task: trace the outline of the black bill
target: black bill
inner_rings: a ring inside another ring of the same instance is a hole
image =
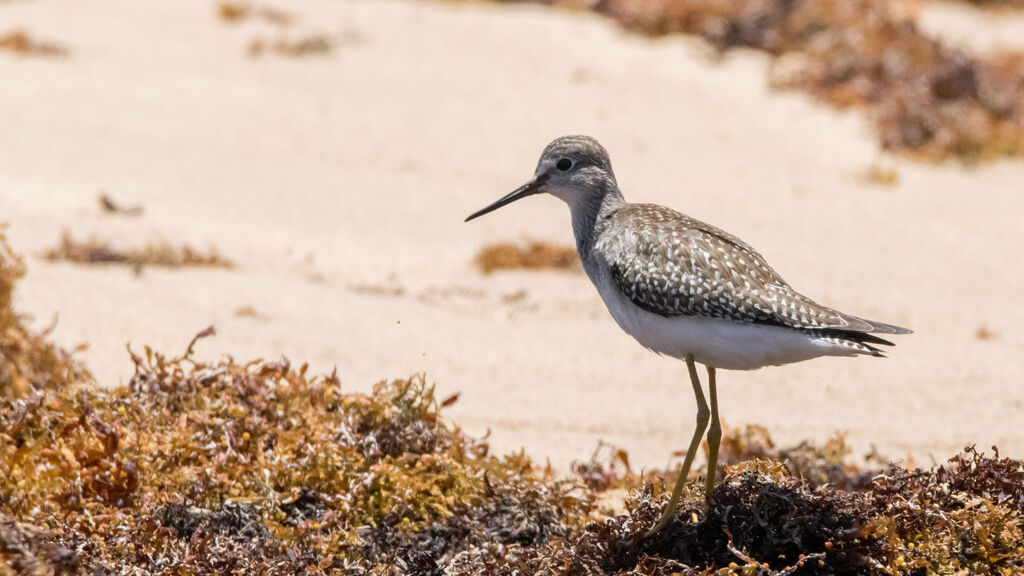
[[[465,219],[465,222],[475,219],[522,198],[539,193],[541,188],[539,179],[534,179],[518,188],[514,191],[486,207],[472,214]]]

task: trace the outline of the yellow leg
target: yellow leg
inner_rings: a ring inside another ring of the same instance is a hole
[[[704,397],[696,367],[692,356],[687,356],[686,362],[697,403],[696,428],[686,453],[682,467],[668,504],[660,520],[644,537],[649,537],[659,533],[675,515],[684,486],[702,437],[709,421],[710,411]]]
[[[705,498],[709,504],[712,500],[712,496],[715,483],[719,449],[722,432],[719,417],[715,368],[708,365],[709,389],[709,395],[711,410],[710,426],[707,433],[707,438],[709,447],[708,458],[708,467],[705,485]]]

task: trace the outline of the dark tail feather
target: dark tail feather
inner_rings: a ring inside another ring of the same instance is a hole
[[[876,334],[897,335],[912,334],[910,330],[900,327],[879,322],[865,320],[857,317],[843,315],[844,319],[848,321],[848,326],[841,328],[823,329],[818,331],[822,336],[857,347],[862,351],[876,357],[886,357],[882,350],[873,345],[894,346],[893,342],[875,335]]]
[[[854,343],[870,352],[872,356],[885,357],[883,350],[872,345],[894,346],[893,342],[868,333],[856,331],[844,330],[823,330],[819,332],[825,337],[850,343]]]
[[[839,332],[840,337],[865,345],[869,344],[875,344],[889,346],[894,346],[893,342],[871,334],[860,332]]]

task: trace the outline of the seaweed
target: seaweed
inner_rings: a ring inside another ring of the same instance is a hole
[[[979,8],[988,9],[1003,10],[1024,8],[1024,0],[958,0]]]
[[[69,55],[68,49],[56,43],[36,40],[26,30],[18,29],[0,35],[0,51],[9,51],[22,56],[61,57]]]
[[[317,55],[329,55],[333,50],[336,42],[324,34],[310,34],[299,38],[293,39],[282,37],[272,41],[256,37],[249,45],[248,52],[249,57],[257,58],[267,53],[271,53],[287,57],[296,58]]]
[[[216,333],[212,327],[197,334],[180,356],[128,349],[134,372],[126,386],[97,388],[86,373],[57,362],[29,364],[35,377],[17,399],[0,401],[0,572],[26,574],[310,574],[445,575],[502,574],[580,575],[1009,574],[1024,572],[1024,462],[969,448],[941,466],[913,470],[893,464],[870,470],[851,463],[841,435],[824,444],[777,448],[763,427],[729,430],[721,447],[723,477],[707,506],[696,474],[677,515],[658,536],[642,538],[664,508],[671,471],[636,475],[624,450],[604,444],[569,478],[535,464],[523,452],[494,457],[485,441],[471,437],[440,415],[459,395],[439,399],[424,375],[377,383],[370,394],[345,391],[337,374],[309,375],[307,366],[280,360],[198,362],[195,347]],[[42,335],[28,335],[10,308],[10,293],[23,268],[0,238],[0,303],[7,332],[19,333],[18,345],[0,356],[0,373],[20,373],[32,350],[63,357]],[[602,514],[597,503],[617,490],[626,494],[622,513]]]
[[[900,179],[899,172],[894,166],[885,164],[879,160],[870,164],[863,172],[858,175],[860,180],[865,183],[876,186],[885,187],[890,187],[898,184]]]
[[[273,41],[258,36],[250,41],[247,50],[248,57],[257,58],[269,54],[293,58],[331,54],[337,43],[334,39],[324,34],[308,33],[298,37],[291,37],[280,30],[289,27],[298,20],[293,13],[265,5],[259,5],[248,2],[222,1],[217,6],[217,15],[221,20],[230,24],[235,24],[252,19],[274,26],[279,31]],[[344,40],[352,39],[347,36]]]
[[[4,227],[0,225],[0,404],[27,397],[33,393],[45,390],[60,390],[72,382],[89,378],[85,368],[73,360],[71,353],[52,344],[48,339],[48,331],[40,333],[29,330],[25,325],[27,318],[15,312],[11,304],[16,281],[25,273],[24,261],[11,250],[4,233]]]
[[[925,35],[911,16],[898,13],[889,0],[741,0],[733,2],[714,0],[608,0],[582,3],[571,0],[537,0],[541,3],[595,11],[607,16],[627,29],[650,35],[681,33],[699,35],[721,52],[740,47],[762,50],[773,57],[770,82],[776,88],[802,90],[836,107],[860,107],[873,119],[881,148],[924,160],[958,159],[967,163],[1024,153],[1024,54],[1009,52],[976,56]]]
[[[101,209],[105,214],[131,216],[141,216],[144,210],[141,205],[135,205],[129,206],[123,205],[112,198],[105,192],[102,192],[98,195],[97,200]]]
[[[522,246],[507,242],[488,245],[479,250],[474,259],[474,263],[483,273],[488,274],[498,270],[519,269],[528,269],[533,270],[546,269],[576,271],[580,271],[580,264],[574,247],[566,246],[557,246],[543,241],[530,241]]]
[[[136,372],[126,387],[107,390],[76,384],[0,410],[0,513],[6,522],[34,527],[29,540],[18,529],[1,532],[4,559],[11,568],[53,563],[27,542],[56,543],[61,549],[75,550],[73,563],[84,571],[114,571],[119,565],[210,573],[273,566],[316,573],[356,566],[391,566],[393,558],[410,554],[424,563],[424,547],[432,551],[434,563],[474,542],[537,543],[564,533],[574,520],[586,516],[589,501],[573,496],[574,482],[553,479],[520,454],[501,459],[488,455],[486,444],[468,438],[439,418],[441,403],[423,376],[377,384],[372,395],[343,394],[335,374],[308,379],[305,366],[295,368],[288,361],[200,364],[191,357],[198,339],[214,335],[212,328],[199,333],[182,356],[168,357],[147,349],[131,356]]]
[[[42,258],[52,262],[65,261],[82,264],[114,264],[131,266],[138,270],[148,265],[171,268],[190,267],[206,267],[230,269],[234,267],[234,263],[212,249],[204,253],[187,244],[175,246],[167,242],[151,243],[137,249],[118,249],[94,238],[84,241],[74,239],[69,232],[65,231],[58,245],[45,251]]]
[[[217,6],[218,17],[222,20],[229,23],[237,23],[254,17],[278,26],[289,26],[295,19],[294,14],[266,5],[255,6],[248,2],[221,1]]]

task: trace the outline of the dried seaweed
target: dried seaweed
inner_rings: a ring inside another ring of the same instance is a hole
[[[798,478],[809,487],[829,486],[845,491],[857,491],[865,489],[876,475],[889,466],[889,460],[873,451],[864,457],[864,465],[858,465],[848,460],[852,452],[840,433],[820,445],[805,441],[790,447],[777,447],[766,428],[754,424],[736,429],[725,427],[718,457],[718,469],[734,468],[749,462],[772,462],[784,475]],[[637,490],[651,480],[674,483],[678,470],[648,469],[638,474],[629,466],[629,455],[625,450],[601,442],[589,461],[572,465],[572,472],[588,486],[598,491],[623,488]],[[696,483],[704,472],[704,468],[695,465],[689,477]],[[705,459],[709,451],[706,441],[702,447]],[[686,456],[684,450],[676,456]]]
[[[976,339],[986,341],[996,339],[997,337],[996,333],[990,329],[986,326],[982,325],[977,328],[974,335]]]
[[[272,41],[259,38],[253,39],[248,48],[248,56],[256,58],[269,53],[287,57],[296,58],[310,56],[331,54],[336,43],[329,37],[321,34],[312,34],[294,39],[282,37]]]
[[[42,256],[49,261],[65,261],[83,264],[119,264],[139,268],[149,265],[173,268],[186,267],[196,267],[233,268],[235,264],[212,249],[204,253],[188,245],[174,246],[166,242],[148,244],[141,248],[124,250],[113,248],[108,244],[92,238],[86,241],[76,240],[65,230],[58,245],[46,251]]]
[[[0,572],[26,574],[321,574],[436,575],[517,574],[564,575],[1014,574],[1024,572],[1024,462],[968,449],[940,467],[909,470],[893,464],[873,473],[846,462],[849,452],[839,436],[824,445],[777,449],[764,429],[753,427],[729,432],[723,442],[723,476],[707,508],[698,481],[683,500],[679,514],[657,537],[640,538],[659,519],[671,474],[636,477],[623,450],[602,445],[587,465],[576,467],[583,479],[564,478],[518,454],[494,457],[485,442],[471,438],[439,415],[458,395],[439,401],[424,376],[378,383],[370,395],[344,391],[336,374],[312,376],[287,360],[201,363],[192,356],[199,340],[214,334],[212,327],[198,334],[180,356],[170,357],[148,349],[130,355],[135,371],[127,386],[105,390],[53,363],[49,380],[18,400],[0,402]],[[9,294],[22,266],[1,241],[0,291],[7,327],[22,331],[9,307]],[[629,486],[624,512],[608,518],[595,511],[600,491]],[[19,371],[23,350],[3,350],[0,369]]]
[[[248,18],[251,13],[252,9],[250,4],[239,2],[226,2],[220,2],[217,6],[217,14],[220,19],[229,22],[237,22]]]
[[[478,252],[474,259],[475,264],[483,273],[488,274],[498,270],[517,269],[527,269],[580,270],[580,265],[575,248],[566,246],[557,246],[546,242],[536,241],[530,241],[524,246],[506,242],[485,246]]]
[[[958,0],[977,7],[987,9],[1017,9],[1024,8],[1024,0]]]
[[[37,333],[30,330],[25,326],[25,318],[13,311],[12,302],[15,281],[25,273],[23,260],[11,251],[2,226],[0,226],[0,404],[28,396],[32,393],[44,390],[60,390],[72,382],[89,377],[87,371],[73,360],[70,353],[52,344],[47,338],[47,332]]]
[[[245,305],[237,308],[233,311],[233,316],[237,318],[248,318],[261,319],[265,316],[259,312],[253,305]]]
[[[221,1],[217,7],[217,14],[221,20],[232,24],[254,19],[277,27],[276,39],[270,40],[258,35],[250,41],[247,50],[248,57],[258,58],[268,54],[292,58],[330,55],[338,43],[335,39],[325,34],[307,33],[298,36],[285,34],[282,29],[290,26],[298,19],[292,13],[265,5],[259,5],[248,2]],[[347,34],[342,40],[352,40]]]
[[[708,510],[698,488],[683,504],[679,517],[654,539],[637,538],[656,521],[665,500],[664,481],[645,481],[629,494],[626,513],[609,519],[593,515],[595,490],[532,465],[524,456],[489,457],[486,446],[441,420],[433,390],[422,377],[379,383],[371,396],[343,393],[336,376],[309,378],[286,362],[201,364],[186,355],[171,359],[148,350],[133,359],[137,370],[128,387],[108,391],[67,389],[0,412],[0,552],[10,568],[72,566],[82,571],[160,570],[196,573],[286,571],[391,574],[699,574],[821,574],[912,573],[916,570],[991,572],[1024,568],[1020,531],[1024,510],[1024,467],[1020,461],[967,452],[943,467],[910,471],[894,466],[851,491],[808,481],[773,459],[744,460],[730,466]],[[730,445],[748,453],[768,449],[757,432],[734,435]],[[835,458],[836,448],[817,449],[803,448]],[[624,465],[625,456],[613,449],[610,456]]]
[[[64,47],[55,43],[35,40],[26,30],[11,30],[5,34],[0,34],[0,51],[9,51],[24,56],[60,57],[68,55],[68,50]]]
[[[589,9],[606,15],[630,30],[653,35],[683,33],[700,35],[721,52],[738,46],[763,50],[775,58],[771,80],[774,87],[801,89],[837,107],[863,107],[872,118],[882,147],[921,159],[940,160],[953,157],[968,162],[1024,154],[1024,55],[1015,52],[978,56],[944,44],[926,35],[912,18],[895,13],[889,0],[739,0],[731,3],[718,0],[609,0],[581,3],[574,0],[538,0],[542,3]]]
[[[563,534],[588,513],[588,500],[573,495],[576,483],[555,479],[518,454],[502,460],[487,455],[487,447],[441,421],[432,389],[422,377],[377,384],[373,395],[342,394],[337,377],[306,378],[305,367],[293,368],[287,361],[208,365],[196,363],[190,357],[168,358],[148,350],[132,357],[137,369],[128,386],[112,390],[78,389],[45,396],[0,414],[0,503],[0,514],[44,530],[47,537],[72,550],[76,546],[62,538],[89,531],[95,545],[75,560],[86,570],[109,570],[127,558],[138,567],[193,568],[202,573],[267,566],[289,560],[291,568],[320,573],[352,565],[390,566],[394,558],[428,548],[435,563],[475,543],[501,542],[533,545]],[[192,565],[197,545],[203,549],[204,563]],[[22,562],[28,561],[18,547],[6,546]]]
[[[234,23],[240,22],[254,17],[278,26],[289,26],[295,19],[294,14],[269,6],[263,5],[257,6],[247,2],[222,1],[217,6],[218,17],[225,22]]]
[[[860,180],[867,184],[884,187],[889,187],[897,185],[900,179],[898,170],[893,165],[888,165],[879,161],[870,164],[862,173],[858,175]]]
[[[105,192],[102,192],[98,195],[97,200],[103,213],[114,215],[135,216],[141,216],[144,210],[141,205],[135,205],[129,206],[123,205],[112,198]]]

